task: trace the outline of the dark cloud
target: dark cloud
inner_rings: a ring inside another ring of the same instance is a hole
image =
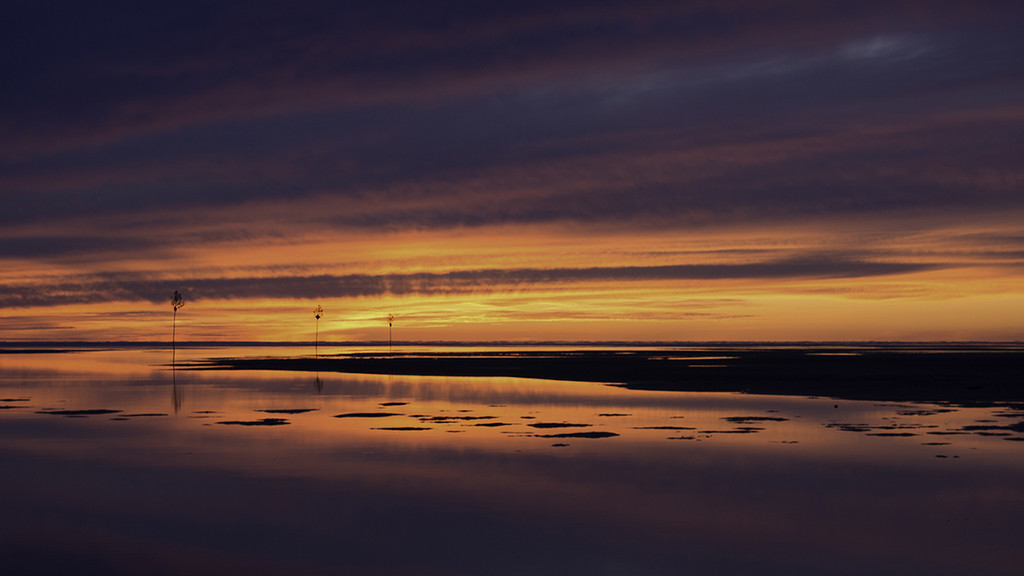
[[[10,90],[0,91],[0,223],[24,225],[58,219],[91,219],[181,210],[225,209],[256,201],[315,202],[316,220],[341,228],[425,229],[535,222],[614,223],[665,227],[924,211],[959,213],[1024,209],[1017,177],[1024,116],[1024,43],[1018,29],[1024,8],[1005,2],[709,2],[693,2],[205,2],[147,3],[17,2],[5,4],[0,43],[0,69]],[[0,255],[33,258],[67,249],[72,256],[101,240],[78,246],[58,238],[4,241]]]
[[[100,237],[86,234],[55,234],[48,236],[0,238],[0,255],[31,259],[38,259],[56,257],[67,257],[82,262],[92,259],[103,260],[131,254],[145,254],[152,255],[161,246],[157,238],[123,238],[115,236]]]
[[[901,274],[936,269],[938,265],[860,261],[839,257],[819,256],[757,263],[533,269],[490,269],[427,273],[368,275],[330,275],[224,278],[193,278],[174,281],[141,279],[134,275],[111,274],[73,279],[58,282],[0,286],[0,307],[23,307],[123,301],[147,301],[165,304],[173,290],[179,290],[191,300],[265,299],[288,298],[303,299],[423,294],[427,295],[501,291],[523,287],[540,287],[577,283],[724,280],[730,279],[855,278]]]

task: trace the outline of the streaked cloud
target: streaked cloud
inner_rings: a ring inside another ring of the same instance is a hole
[[[979,286],[957,271],[974,270],[996,294],[1020,277],[1024,174],[1019,161],[1024,106],[1024,43],[1018,29],[1024,9],[1007,2],[933,3],[874,1],[839,4],[794,0],[722,2],[451,2],[441,6],[419,3],[229,2],[171,4],[16,3],[0,26],[0,72],[13,89],[0,92],[0,307],[49,309],[109,302],[161,303],[167,289],[185,289],[199,301],[329,298],[359,300],[563,290],[565,316],[594,319],[596,304],[566,287],[624,283],[654,298],[656,283],[762,282],[784,298],[797,282],[801,294],[861,295],[967,294]],[[101,332],[112,321],[75,307],[75,318]],[[533,317],[538,301],[522,299],[501,317]]]
[[[743,264],[715,264],[537,269],[482,269],[432,273],[365,275],[339,275],[208,278],[185,278],[174,281],[140,279],[132,275],[108,275],[69,280],[52,284],[30,284],[0,287],[0,301],[3,307],[23,307],[121,301],[145,301],[162,304],[168,292],[176,289],[183,290],[194,300],[271,299],[275,298],[308,299],[399,295],[458,294],[499,291],[528,286],[547,286],[570,283],[580,283],[717,280],[729,279],[832,278],[859,278],[911,273],[934,269],[936,265],[855,261],[819,257]]]

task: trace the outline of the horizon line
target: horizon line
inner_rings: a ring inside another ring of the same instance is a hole
[[[947,340],[421,340],[389,342],[385,340],[347,341],[270,341],[247,340],[231,341],[201,340],[172,342],[159,340],[145,341],[104,340],[0,341],[0,348],[57,347],[159,347],[163,348],[180,347],[307,347],[416,346],[600,346],[618,347],[639,346],[647,347],[668,346],[714,346],[747,345],[782,346],[793,345],[821,346],[916,345],[996,345],[1003,346],[1024,345],[1022,340]]]

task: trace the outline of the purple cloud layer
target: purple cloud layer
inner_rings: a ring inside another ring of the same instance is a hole
[[[1024,6],[1006,2],[792,2],[765,2],[345,2],[143,3],[15,2],[6,7],[0,35],[0,70],[9,89],[0,92],[0,225],[29,227],[53,221],[113,220],[188,207],[196,213],[254,202],[308,202],[317,212],[310,218],[332,228],[434,229],[514,223],[616,223],[643,228],[786,221],[896,213],[965,215],[1023,210],[1020,125],[1024,119],[1024,39],[1019,32]],[[66,232],[61,237],[0,238],[0,257],[68,256],[118,240],[115,225],[102,240]]]

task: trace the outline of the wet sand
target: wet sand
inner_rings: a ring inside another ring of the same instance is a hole
[[[314,358],[222,358],[191,364],[190,369],[221,369],[276,370],[436,376],[497,376],[599,382],[645,390],[735,392],[828,397],[861,400],[934,402],[968,406],[1024,402],[1024,348],[1017,346],[907,346],[869,347],[719,347],[708,350],[598,350],[551,352],[543,351],[369,355],[349,355]]]

